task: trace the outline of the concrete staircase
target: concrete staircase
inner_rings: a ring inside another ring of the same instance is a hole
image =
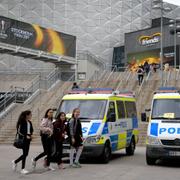
[[[23,104],[17,104],[15,108],[5,117],[0,121],[0,130],[1,128],[0,135],[0,143],[7,144],[5,143],[10,144],[12,143],[15,136],[16,131],[15,126],[16,128],[16,123],[19,115],[23,110],[27,110],[28,109],[32,111],[32,121],[34,128],[34,138],[32,142],[35,143],[39,143],[40,141],[39,130],[39,126],[40,122],[44,115],[45,111],[49,108],[57,108],[59,105],[61,99],[64,94],[64,90],[65,91],[72,87],[72,82],[59,82],[54,88],[48,91],[40,90],[40,92],[38,96],[30,102],[26,102]]]
[[[151,101],[153,96],[153,92],[161,86],[161,76],[160,72],[154,73],[147,77],[145,77],[142,86],[139,86],[137,80],[137,74],[132,72],[124,71],[126,72],[102,72],[100,80],[93,80],[82,82],[79,87],[110,87],[116,90],[129,90],[134,92],[136,99],[137,109],[139,121],[139,128],[140,132],[139,141],[138,145],[144,145],[145,143],[146,131],[147,127],[147,123],[140,122],[140,117],[142,112],[151,107]],[[41,119],[44,115],[46,109],[51,108],[56,108],[59,106],[61,99],[64,94],[68,90],[72,87],[72,82],[58,82],[50,91],[45,91],[41,90],[38,96],[31,101],[23,104],[16,104],[16,106],[4,119],[0,120],[0,143],[12,143],[15,135],[15,126],[19,115],[21,111],[28,109],[32,110],[33,116],[32,121],[35,129],[33,143],[40,143],[39,128],[39,124]],[[170,72],[164,72],[164,81],[165,85],[170,86],[180,86],[180,71],[172,71]]]

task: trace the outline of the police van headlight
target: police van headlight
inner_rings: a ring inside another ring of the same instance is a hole
[[[101,136],[99,135],[95,136],[91,136],[86,138],[85,143],[86,144],[94,144],[98,142],[100,140]]]
[[[156,137],[151,136],[147,136],[146,143],[149,145],[161,145],[160,139]]]

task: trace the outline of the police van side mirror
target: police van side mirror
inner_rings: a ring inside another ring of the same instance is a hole
[[[109,114],[109,116],[107,118],[107,122],[115,122],[116,121],[116,117],[115,113],[113,113]]]

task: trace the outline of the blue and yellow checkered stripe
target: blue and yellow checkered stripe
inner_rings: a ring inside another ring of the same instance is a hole
[[[134,134],[135,138],[135,140],[136,144],[138,140],[138,136],[139,132],[138,129],[134,129],[126,131],[125,131],[121,133],[115,134],[113,134],[109,136],[107,134],[102,136],[102,137],[98,143],[99,144],[103,144],[107,141],[106,140],[110,138],[112,151],[116,151],[116,150],[124,148],[129,144],[130,144],[131,139]]]

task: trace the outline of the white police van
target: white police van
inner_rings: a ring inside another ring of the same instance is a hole
[[[138,141],[138,135],[139,135],[137,114],[136,109],[135,98],[132,92],[115,92],[110,88],[84,88],[73,90],[64,96],[57,112],[65,112],[67,116],[71,117],[73,109],[78,107],[80,110],[80,115],[79,119],[81,120],[83,137],[84,140],[83,147],[82,157],[87,158],[92,158],[100,160],[101,162],[108,163],[110,159],[112,153],[116,151],[121,149],[125,149],[127,155],[133,155]],[[63,143],[63,154],[64,156],[68,155],[70,146],[68,142],[68,138],[67,137]]]
[[[175,159],[180,158],[180,94],[178,90],[174,87],[164,87],[162,88],[161,88],[154,94],[152,102],[152,107],[151,109],[149,121],[147,133],[146,148],[146,161],[148,165],[153,165],[155,164],[157,159],[162,159],[173,158]]]

